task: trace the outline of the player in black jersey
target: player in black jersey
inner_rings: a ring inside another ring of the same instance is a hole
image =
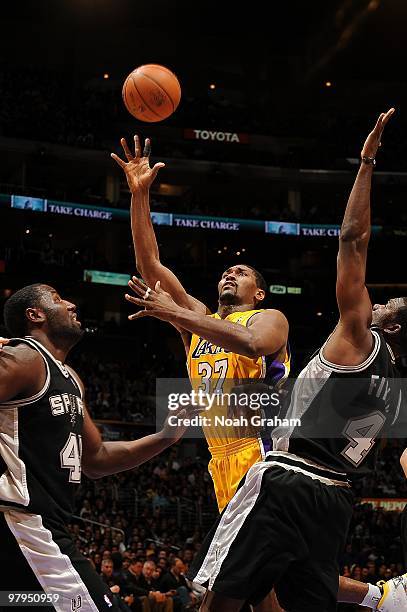
[[[114,597],[87,560],[77,551],[64,525],[73,513],[74,493],[80,482],[82,470],[90,478],[97,478],[134,468],[159,453],[182,436],[183,430],[165,425],[162,431],[135,441],[104,442],[85,407],[83,385],[79,377],[65,362],[68,353],[83,335],[74,304],[61,298],[56,290],[44,284],[35,284],[19,290],[6,302],[4,310],[5,323],[14,338],[7,341],[0,354],[0,591],[43,591],[51,597],[55,609],[59,611],[90,611],[119,609]]]
[[[353,474],[372,467],[376,449],[375,440],[381,432],[395,425],[406,411],[405,400],[394,358],[407,349],[407,298],[394,298],[385,305],[372,307],[365,283],[367,253],[370,233],[370,195],[372,172],[383,129],[394,110],[380,116],[374,129],[369,135],[362,150],[362,163],[349,199],[341,229],[337,267],[337,296],[340,318],[337,326],[322,348],[301,373],[295,383],[286,417],[301,418],[301,427],[282,428],[273,432],[274,448],[263,461],[251,467],[237,492],[209,533],[189,572],[190,580],[209,587],[201,611],[237,612],[245,602],[256,603],[274,586],[280,603],[287,612],[333,612],[336,608],[339,575],[338,558],[345,545],[353,504],[353,497],[350,479]],[[407,610],[407,582],[405,576],[385,584],[384,593],[379,588],[345,581],[342,599],[387,612]]]

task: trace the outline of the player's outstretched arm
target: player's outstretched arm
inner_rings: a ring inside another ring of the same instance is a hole
[[[110,155],[124,171],[131,193],[131,227],[137,268],[141,275],[148,285],[153,286],[159,280],[164,289],[170,293],[175,301],[182,306],[198,312],[206,312],[206,306],[188,294],[174,273],[160,262],[159,251],[150,215],[149,190],[160,169],[166,165],[162,162],[156,163],[151,169],[149,161],[151,146],[150,140],[146,138],[143,154],[137,134],[134,138],[134,155],[130,150],[125,139],[121,138],[121,142],[127,162],[123,160],[114,153]]]
[[[370,198],[373,163],[379,147],[383,129],[394,112],[393,108],[386,113],[381,114],[373,130],[368,136],[361,152],[362,162],[347,204],[339,238],[339,251],[337,261],[337,274],[336,293],[340,316],[338,325],[325,346],[324,353],[326,359],[340,365],[359,365],[368,357],[372,348],[372,337],[369,329],[372,318],[372,304],[365,284],[367,252],[371,229],[370,211]]]
[[[0,350],[0,404],[16,399],[33,396],[40,391],[45,383],[46,373],[44,362],[40,354],[26,345],[10,346],[6,346],[3,338],[2,341],[2,350]]]
[[[280,311],[272,309],[257,313],[247,327],[242,325],[224,320],[215,319],[179,306],[168,293],[162,290],[158,281],[154,289],[149,288],[147,297],[145,287],[138,279],[134,278],[128,283],[130,288],[138,297],[133,297],[126,293],[126,300],[144,309],[128,317],[131,320],[151,316],[171,323],[176,326],[196,334],[218,346],[222,346],[225,350],[232,351],[238,354],[254,358],[264,355],[273,354],[280,350],[286,345],[288,337],[288,322],[286,318]]]

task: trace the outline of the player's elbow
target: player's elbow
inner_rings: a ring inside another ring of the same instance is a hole
[[[143,258],[136,258],[136,268],[141,278],[150,285],[153,286],[160,276],[160,270],[161,264],[159,258],[147,260]]]
[[[357,223],[349,223],[345,225],[342,225],[340,232],[339,240],[344,243],[349,243],[353,242],[356,243],[360,243],[368,241],[369,237],[369,231],[363,228]]]
[[[103,474],[100,473],[93,469],[88,467],[89,466],[82,466],[82,470],[85,476],[91,480],[95,480],[99,479],[103,477]]]
[[[261,349],[259,343],[256,339],[251,338],[246,342],[245,343],[241,354],[244,356],[254,359],[255,359],[262,355]]]
[[[94,480],[102,478],[106,474],[100,469],[100,465],[95,456],[93,457],[83,457],[82,462],[82,471],[88,479]]]

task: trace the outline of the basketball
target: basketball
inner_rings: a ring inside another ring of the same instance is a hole
[[[177,109],[181,96],[181,88],[178,80],[174,73],[167,68],[163,66],[155,64],[147,64],[137,68],[130,73],[126,79],[123,86],[122,93],[123,100],[127,109],[133,116],[142,121],[147,122],[159,122],[169,117]]]

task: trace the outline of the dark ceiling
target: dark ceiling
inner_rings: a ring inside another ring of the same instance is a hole
[[[1,46],[2,56],[6,61],[21,64],[42,63],[44,67],[64,64],[68,68],[89,72],[105,69],[126,73],[133,66],[149,61],[158,61],[172,65],[180,73],[188,73],[189,79],[198,79],[212,70],[224,71],[236,74],[265,70],[279,80],[284,74],[305,78],[355,79],[403,80],[407,55],[407,3],[403,0],[313,0],[309,2],[294,0],[240,3],[227,1],[187,2],[183,0],[144,2],[135,0],[27,0],[21,3],[5,3],[2,7],[2,27]]]

